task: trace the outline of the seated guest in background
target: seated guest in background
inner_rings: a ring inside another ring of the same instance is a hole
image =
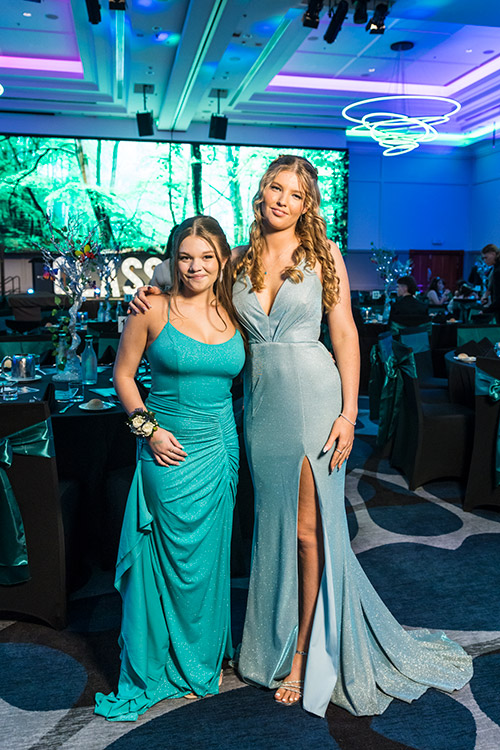
[[[417,326],[430,321],[426,304],[416,299],[415,296],[418,290],[415,280],[412,276],[403,276],[397,279],[397,300],[392,304],[389,319],[389,323],[395,323],[400,326]]]
[[[482,298],[482,302],[485,303],[485,310],[495,313],[497,322],[500,320],[500,251],[498,247],[493,244],[488,244],[482,249],[481,254],[484,263],[492,268],[489,278],[488,287],[488,294]]]
[[[426,295],[429,303],[432,305],[445,305],[450,301],[451,295],[450,290],[446,288],[445,282],[439,277],[434,277],[431,281]]]
[[[457,287],[448,307],[449,312],[456,318],[469,320],[469,315],[466,310],[471,308],[468,303],[477,301],[478,295],[474,290],[469,283],[462,279],[457,282]],[[461,304],[465,301],[467,305]]]

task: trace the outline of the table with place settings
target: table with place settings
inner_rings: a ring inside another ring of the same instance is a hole
[[[84,402],[58,401],[54,396],[62,395],[67,388],[67,383],[52,381],[55,368],[42,368],[34,381],[18,383],[18,403],[47,399],[50,407],[58,473],[60,480],[76,480],[81,488],[79,506],[68,510],[67,526],[73,528],[73,539],[69,541],[84,555],[94,555],[104,567],[112,567],[115,563],[122,518],[129,486],[135,466],[136,454],[136,440],[128,428],[124,412],[118,400],[112,384],[112,368],[99,366],[97,385],[84,386]],[[106,408],[94,411],[81,407],[93,398],[99,398],[106,404]]]

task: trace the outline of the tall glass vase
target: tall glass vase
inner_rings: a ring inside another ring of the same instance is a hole
[[[390,293],[390,289],[391,285],[386,284],[384,289],[385,301],[384,299],[383,315],[382,319],[383,323],[388,323],[390,314],[391,306]]]
[[[63,369],[59,369],[53,377],[54,381],[81,381],[82,377],[80,357],[76,353],[81,340],[76,331],[77,319],[78,312],[83,302],[83,293],[74,297],[73,303],[69,310],[69,316],[68,331],[71,341],[66,353],[66,359]]]

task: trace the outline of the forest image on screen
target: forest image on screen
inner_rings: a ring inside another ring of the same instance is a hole
[[[162,252],[172,227],[191,215],[203,213],[213,216],[220,222],[232,246],[245,244],[253,217],[252,202],[261,176],[271,161],[280,154],[291,153],[307,157],[317,169],[322,197],[322,212],[327,224],[327,235],[345,251],[347,240],[347,203],[348,153],[342,150],[298,149],[184,143],[4,136],[0,141],[0,212],[2,227],[2,242],[7,252],[26,252],[32,249],[33,244],[47,237],[47,215],[55,228],[65,226],[69,219],[76,218],[82,223],[100,224],[103,244],[120,250]]]

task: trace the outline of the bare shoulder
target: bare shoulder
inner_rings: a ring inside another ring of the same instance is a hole
[[[126,328],[130,330],[138,331],[142,329],[149,330],[154,327],[156,322],[160,322],[167,319],[168,311],[168,302],[169,298],[167,294],[161,293],[148,296],[148,304],[151,306],[141,314],[137,315],[129,315],[127,319]]]

